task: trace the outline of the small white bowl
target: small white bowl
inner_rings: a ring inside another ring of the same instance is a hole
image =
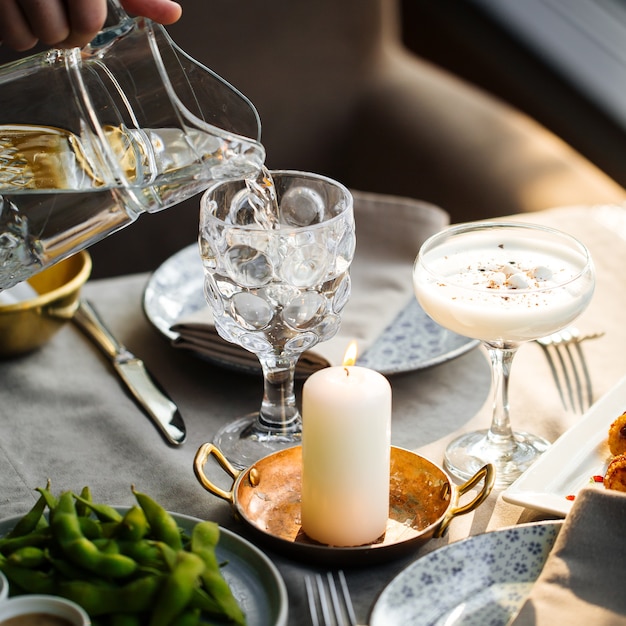
[[[8,597],[9,589],[9,584],[7,579],[1,570],[0,572],[0,602],[4,601]]]
[[[89,616],[80,606],[73,602],[62,597],[50,595],[22,595],[24,596],[13,597],[0,602],[0,625],[7,619],[30,614],[45,614],[62,618],[67,621],[68,626],[90,626],[91,622]]]

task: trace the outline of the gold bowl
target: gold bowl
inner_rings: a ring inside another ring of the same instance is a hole
[[[367,545],[351,547],[338,547],[321,544],[309,539],[302,530],[300,519],[300,497],[302,458],[301,446],[296,446],[273,453],[261,459],[245,470],[236,470],[213,443],[205,443],[198,450],[194,459],[194,471],[197,479],[206,490],[230,503],[236,516],[257,539],[276,551],[307,562],[335,566],[373,564],[403,555],[409,550],[415,549],[432,538],[443,536],[453,518],[474,510],[487,498],[494,484],[495,472],[492,465],[487,464],[463,485],[456,486],[443,470],[428,460],[411,451],[392,446],[390,470],[390,506],[386,532],[378,541]],[[205,472],[205,465],[211,457],[233,481],[230,490],[221,489]],[[469,502],[460,504],[461,497],[481,482],[482,486]]]
[[[39,294],[33,298],[9,304],[0,304],[0,358],[12,357],[35,350],[45,343],[72,317],[79,303],[80,290],[90,276],[92,265],[91,257],[86,251],[82,251],[40,272],[29,279],[28,284]]]

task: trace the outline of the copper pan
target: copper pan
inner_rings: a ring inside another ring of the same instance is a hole
[[[420,546],[431,538],[443,535],[454,517],[473,511],[487,498],[493,486],[495,475],[493,465],[486,465],[462,486],[455,485],[443,470],[428,460],[410,451],[395,446],[391,450],[390,499],[389,518],[385,534],[377,541],[368,545],[352,547],[335,547],[318,543],[308,538],[301,529],[300,516],[301,471],[302,465],[301,446],[296,446],[268,455],[244,470],[235,470],[215,445],[206,442],[198,450],[194,459],[194,470],[197,478],[206,490],[230,503],[234,509],[235,515],[243,521],[255,537],[270,548],[294,558],[331,565],[347,565],[370,564],[396,557]],[[228,492],[214,484],[205,474],[205,465],[211,457],[234,481]],[[482,480],[482,487],[469,503],[459,504],[461,496],[476,486]]]

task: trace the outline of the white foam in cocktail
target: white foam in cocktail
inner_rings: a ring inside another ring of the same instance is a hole
[[[439,324],[462,335],[493,343],[529,341],[552,333],[569,324],[585,309],[593,293],[588,284],[576,280],[587,265],[588,259],[583,250],[577,250],[553,241],[534,240],[514,232],[503,233],[497,229],[473,233],[469,236],[459,236],[425,252],[414,273],[414,284],[417,297],[423,309]]]

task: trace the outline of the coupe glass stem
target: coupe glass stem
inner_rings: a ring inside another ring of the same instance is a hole
[[[300,413],[296,404],[296,398],[294,390],[295,368],[299,355],[289,356],[270,354],[259,355],[264,379],[264,393],[259,416],[259,422],[262,429],[279,434],[285,434],[299,431],[301,422]]]
[[[497,446],[501,452],[512,452],[516,446],[509,415],[509,402],[508,395],[510,371],[513,359],[517,351],[517,346],[506,348],[495,347],[489,344],[485,344],[491,363],[491,368],[493,392],[493,411],[492,422],[488,434],[489,441]]]

